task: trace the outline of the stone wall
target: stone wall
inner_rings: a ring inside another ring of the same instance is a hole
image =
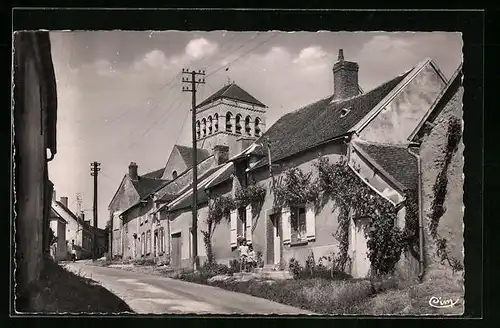
[[[449,120],[455,118],[462,121],[462,106],[463,88],[460,88],[454,95],[434,122],[435,126],[428,135],[424,137],[420,149],[422,173],[423,213],[425,233],[424,245],[425,263],[426,270],[425,277],[431,277],[435,275],[449,274],[452,270],[447,264],[442,265],[436,254],[436,244],[430,233],[430,226],[432,211],[432,204],[435,197],[434,188],[438,174],[443,169],[445,150],[448,139],[447,134]],[[463,263],[463,216],[464,212],[463,201],[463,171],[464,161],[463,156],[464,144],[460,142],[458,149],[454,154],[446,172],[447,180],[447,191],[444,204],[445,212],[439,219],[439,224],[437,230],[439,236],[447,239],[447,247],[451,256]]]

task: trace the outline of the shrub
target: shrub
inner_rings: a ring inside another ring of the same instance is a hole
[[[234,259],[229,262],[230,265],[229,270],[230,270],[229,273],[231,274],[235,273],[240,272],[240,261],[238,259]]]
[[[262,268],[264,265],[263,255],[262,252],[258,251],[257,250],[256,255],[257,267]]]
[[[132,263],[133,264],[137,266],[150,266],[155,264],[155,259],[153,258],[138,258],[140,259],[135,259],[131,261]]]
[[[293,275],[294,279],[299,279],[303,270],[302,266],[300,264],[295,258],[291,258],[289,262],[289,270],[292,275]]]
[[[216,262],[208,262],[208,261],[204,263],[204,264],[200,269],[201,272],[214,276],[217,275],[226,275],[230,274],[230,269],[227,265],[215,263]]]

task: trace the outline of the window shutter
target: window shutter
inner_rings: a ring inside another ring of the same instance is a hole
[[[306,208],[306,223],[307,239],[310,241],[315,239],[315,213],[314,206],[310,205],[309,204]]]
[[[237,210],[232,210],[230,214],[230,243],[231,247],[236,247],[237,245]]]
[[[288,208],[283,208],[281,216],[281,220],[283,237],[283,243],[290,243],[291,241],[291,224],[290,219],[291,221],[290,209]]]
[[[246,225],[245,229],[246,233],[246,238],[248,244],[252,243],[252,228],[253,224],[252,211],[252,206],[250,205],[249,204],[246,208]]]

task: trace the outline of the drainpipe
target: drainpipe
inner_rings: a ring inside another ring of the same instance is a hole
[[[418,181],[418,199],[419,217],[418,215],[419,223],[419,273],[418,277],[419,281],[422,281],[424,274],[424,230],[423,221],[422,186],[422,177],[421,162],[421,158],[417,154],[413,152],[409,149],[409,153],[413,155],[417,159]],[[413,143],[410,145],[419,146],[419,144]]]

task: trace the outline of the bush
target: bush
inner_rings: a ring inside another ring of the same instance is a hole
[[[319,278],[333,280],[343,280],[352,278],[350,275],[334,267],[328,268],[322,264],[322,259],[318,260],[318,264],[316,264],[312,255],[310,255],[306,260],[306,267],[302,267],[296,259],[292,258],[289,263],[289,270],[290,272],[296,280],[302,279],[306,279]]]
[[[231,274],[235,273],[240,272],[240,261],[238,259],[234,259],[229,262],[230,266],[229,269],[230,274]]]
[[[138,258],[140,259],[135,259],[131,261],[131,263],[137,266],[150,266],[155,265],[155,259],[153,258]]]
[[[201,272],[208,274],[212,274],[213,276],[218,275],[226,275],[230,274],[230,269],[227,265],[215,263],[216,262],[208,263],[210,262],[205,262],[203,266],[200,269]]]

